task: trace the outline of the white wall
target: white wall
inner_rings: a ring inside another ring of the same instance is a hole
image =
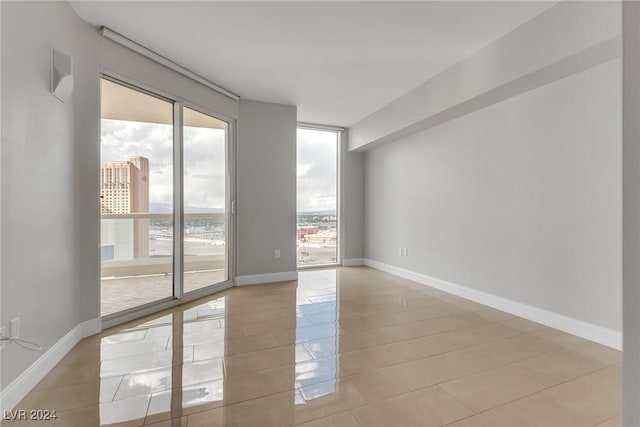
[[[21,337],[41,343],[46,351],[79,323],[99,317],[99,270],[98,183],[97,176],[98,154],[98,87],[100,41],[95,29],[80,21],[66,2],[2,2],[2,232],[1,323],[6,326],[13,317],[21,317]],[[74,58],[75,89],[70,101],[64,104],[49,93],[50,47],[54,47]],[[2,389],[10,383],[42,354],[26,350],[16,345],[9,345],[1,350]]]
[[[296,107],[241,99],[237,143],[237,276],[248,276],[295,272],[296,266]],[[278,248],[281,252],[281,257],[276,259],[273,252]]]
[[[366,256],[371,259],[615,330],[621,331],[621,64],[617,59],[368,152],[366,162]],[[399,246],[409,248],[409,257],[397,256]]]
[[[342,169],[342,193],[341,197],[342,207],[342,230],[341,239],[342,256],[343,260],[359,260],[363,258],[364,254],[364,208],[365,168],[365,154],[357,152],[348,152],[348,132],[344,132],[341,149]]]
[[[589,67],[608,61],[620,55],[620,1],[561,1],[538,16],[496,40],[365,118],[350,128],[350,150],[363,150],[413,134],[461,116]]]
[[[623,365],[623,415],[622,426],[640,426],[640,351],[640,254],[640,123],[638,119],[640,115],[640,2],[624,2],[623,11],[623,139],[623,307],[624,319],[623,336],[624,342]]]

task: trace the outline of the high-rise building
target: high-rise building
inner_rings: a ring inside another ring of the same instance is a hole
[[[131,158],[127,161],[108,162],[101,166],[100,177],[100,189],[101,213],[145,213],[149,211],[149,163],[147,158],[139,156]]]
[[[132,157],[127,161],[108,162],[101,166],[100,175],[100,192],[101,214],[126,214],[149,213],[149,160],[143,156]],[[133,258],[146,258],[149,254],[149,218],[132,218],[112,219],[112,221],[122,221],[124,225],[133,224],[132,236],[125,240],[132,251]],[[113,224],[114,241],[122,242],[123,238],[116,236],[123,227]],[[111,249],[116,252],[116,247]]]

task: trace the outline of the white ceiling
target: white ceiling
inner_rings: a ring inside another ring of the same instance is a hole
[[[160,2],[87,2],[70,2],[81,18],[96,26],[104,25],[188,68],[245,98],[298,105],[298,121],[350,126],[433,76],[542,12],[554,3],[537,1],[459,2],[195,2],[180,1]]]

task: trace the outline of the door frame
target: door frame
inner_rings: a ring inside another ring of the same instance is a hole
[[[165,298],[101,317],[103,328],[107,328],[171,308],[181,304],[231,288],[236,275],[236,215],[235,210],[236,178],[236,152],[237,120],[206,108],[183,98],[109,70],[103,70],[98,77],[151,96],[171,102],[173,106],[173,177],[174,181],[173,190],[173,296]],[[226,244],[227,280],[185,293],[183,287],[183,277],[184,273],[183,256],[184,219],[182,215],[183,197],[183,174],[184,170],[183,157],[183,129],[182,116],[183,106],[227,123],[226,142],[226,195],[225,208],[227,215]],[[100,100],[98,122],[101,130],[101,102]]]
[[[342,152],[344,139],[345,128],[329,125],[317,124],[305,122],[297,122],[296,129],[304,129],[331,132],[335,132],[337,137],[336,170],[337,175],[336,181],[336,262],[332,263],[307,265],[298,265],[297,260],[297,245],[296,248],[296,270],[302,270],[328,268],[332,268],[342,266],[343,254],[343,209],[344,205],[342,197],[344,193],[343,188],[344,183],[343,176],[343,156]],[[298,143],[296,137],[296,148]],[[297,207],[296,209],[296,219],[297,217]]]

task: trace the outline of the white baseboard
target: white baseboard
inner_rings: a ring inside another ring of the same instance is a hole
[[[47,374],[81,339],[100,332],[102,329],[101,318],[96,318],[81,323],[77,325],[47,350],[31,365],[15,379],[4,389],[0,393],[0,414],[4,414],[4,412],[13,409]]]
[[[364,264],[370,267],[432,287],[508,313],[551,327],[618,350],[622,350],[622,336],[621,332],[532,306],[487,293],[401,268],[369,259],[365,259]]]
[[[235,282],[236,286],[241,286],[275,282],[290,281],[298,279],[298,275],[297,271],[293,271],[289,272],[283,272],[251,275],[237,276]]]
[[[342,264],[342,265],[346,267],[353,266],[360,266],[365,265],[365,259],[361,258],[355,258],[351,259],[343,259]]]

